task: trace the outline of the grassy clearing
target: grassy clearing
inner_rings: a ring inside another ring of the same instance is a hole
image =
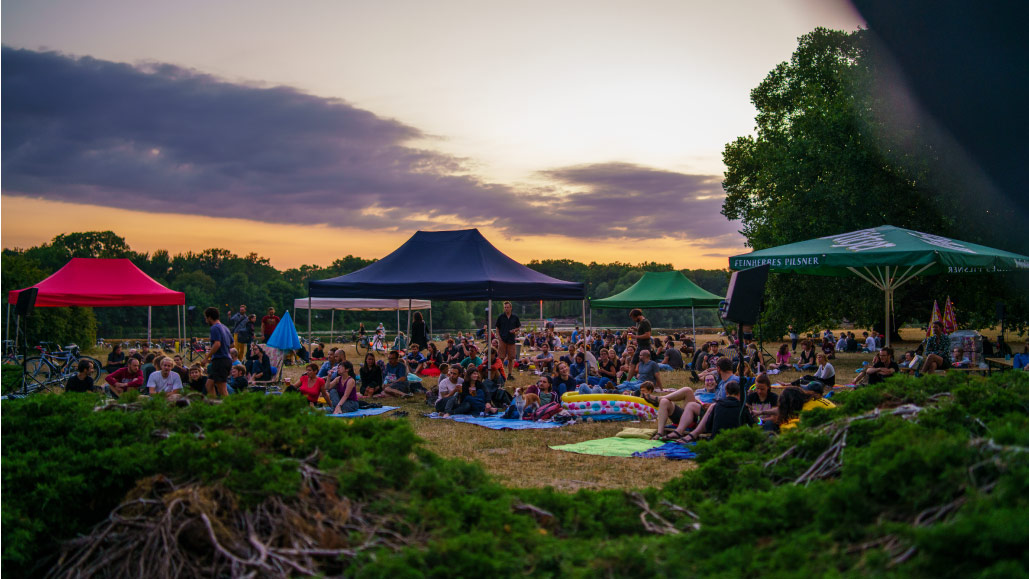
[[[558,429],[518,431],[495,431],[476,426],[426,418],[421,415],[433,410],[424,403],[424,397],[406,400],[388,399],[376,401],[399,406],[410,413],[409,419],[417,435],[425,440],[428,449],[442,456],[478,462],[490,473],[506,484],[515,487],[552,487],[559,491],[574,492],[580,489],[620,489],[658,487],[682,473],[696,467],[692,461],[676,461],[588,456],[553,450],[549,446],[612,436],[626,426],[641,426],[634,422],[576,424]],[[850,381],[860,364],[871,359],[871,354],[839,354],[833,362],[840,384]],[[662,373],[665,388],[671,389],[692,385],[686,372]],[[912,341],[894,346],[898,353],[916,346],[919,339],[918,330],[903,330],[904,337]],[[800,377],[800,373],[790,371],[772,377],[774,382],[788,382]],[[302,366],[286,366],[283,375],[296,380],[302,372]],[[360,359],[353,344],[345,344],[344,348],[350,361],[359,363]],[[531,373],[517,373],[513,385],[527,385],[531,379]],[[701,341],[722,339],[714,334],[697,336]],[[782,342],[766,344],[766,349],[773,354]],[[436,378],[425,378],[425,385],[430,388],[436,384]]]

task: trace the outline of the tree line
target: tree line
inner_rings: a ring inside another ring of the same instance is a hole
[[[5,293],[38,283],[65,265],[72,258],[126,258],[159,283],[186,294],[187,306],[195,306],[188,328],[190,335],[206,335],[201,310],[212,305],[227,313],[243,303],[260,318],[270,306],[280,313],[289,310],[301,331],[307,327],[306,311],[294,312],[293,300],[307,296],[307,282],[335,277],[356,271],[375,261],[350,255],[334,260],[329,266],[305,265],[280,271],[256,253],[240,256],[228,250],[215,248],[172,255],[164,249],[150,253],[133,251],[124,238],[109,230],[60,234],[47,243],[25,249],[3,249],[1,290]],[[74,308],[36,308],[29,326],[30,345],[42,339],[62,344],[92,345],[98,338],[117,339],[145,338],[147,307]],[[672,271],[673,265],[653,262],[637,264],[587,264],[570,260],[546,260],[527,263],[530,268],[560,279],[585,283],[590,298],[607,297],[630,287],[647,271]],[[486,323],[486,302],[448,302],[434,301],[431,314],[434,329],[470,330]],[[395,312],[338,312],[332,320],[328,311],[314,311],[311,325],[317,333],[327,333],[331,325],[338,335],[355,329],[363,322],[369,329],[382,322],[392,334],[397,325]],[[729,274],[724,270],[680,270],[707,291],[724,296]],[[176,337],[175,307],[153,307],[153,336]],[[687,327],[690,323],[689,310],[656,310],[648,314],[656,327]],[[543,302],[543,318],[581,318],[581,303],[577,302]],[[592,313],[592,324],[622,327],[630,324],[625,312],[620,310],[597,310]],[[514,302],[515,310],[529,326],[540,316],[540,302]],[[698,310],[697,324],[714,325],[718,323],[713,310]],[[401,329],[406,328],[406,313],[401,314]],[[8,311],[3,309],[4,324],[8,324]],[[499,314],[500,304],[494,304],[494,315]]]

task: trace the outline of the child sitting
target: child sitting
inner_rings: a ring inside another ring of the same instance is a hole
[[[246,392],[248,387],[248,381],[246,377],[246,372],[245,368],[242,364],[232,365],[230,372],[230,376],[227,382],[228,393],[230,394]]]

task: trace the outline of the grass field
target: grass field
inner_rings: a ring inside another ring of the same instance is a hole
[[[477,426],[427,418],[421,415],[434,410],[424,403],[423,395],[405,400],[389,398],[375,401],[398,406],[409,413],[408,419],[429,449],[443,456],[479,462],[491,473],[507,484],[517,487],[552,487],[558,491],[573,492],[582,488],[638,488],[661,485],[695,464],[690,461],[602,457],[583,455],[549,449],[549,446],[612,436],[626,426],[642,426],[632,422],[606,423],[581,423],[556,429],[512,431],[495,431]],[[852,380],[855,371],[863,362],[871,360],[872,354],[839,354],[832,363],[836,370],[838,383],[846,383]],[[687,371],[661,374],[665,387],[669,389],[692,385]],[[908,349],[913,349],[921,339],[920,330],[902,330],[902,336],[908,341],[893,345],[899,354]],[[788,382],[800,377],[800,372],[790,371],[772,377],[773,382]],[[284,376],[296,380],[302,372],[302,366],[286,366]],[[353,344],[346,344],[344,348],[350,361],[359,364],[360,358]],[[532,378],[530,373],[517,373],[512,386],[529,384]],[[766,343],[767,352],[774,354],[782,342]],[[725,339],[715,335],[698,335],[700,341]],[[426,378],[424,383],[429,389],[436,384],[436,378]],[[389,418],[365,418],[371,420]]]

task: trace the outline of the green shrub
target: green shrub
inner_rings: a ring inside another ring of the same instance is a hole
[[[179,481],[192,480],[223,485],[244,509],[273,496],[294,496],[300,487],[299,463],[307,458],[338,481],[340,494],[363,503],[366,511],[395,522],[393,531],[413,537],[411,545],[391,552],[379,548],[361,552],[347,572],[360,577],[561,576],[806,575],[868,574],[1017,576],[1028,569],[1029,453],[1022,451],[1029,442],[1029,376],[1011,372],[988,379],[946,376],[919,380],[899,378],[838,396],[839,409],[803,421],[798,429],[773,438],[757,428],[738,429],[697,445],[697,466],[661,488],[640,491],[649,508],[682,532],[658,536],[645,529],[637,502],[624,491],[580,491],[572,496],[549,489],[507,489],[493,480],[479,465],[439,457],[423,449],[406,421],[385,419],[336,420],[308,411],[301,396],[236,396],[219,405],[170,406],[161,399],[135,400],[139,412],[95,411],[96,395],[40,396],[3,404],[3,564],[14,575],[43,574],[60,542],[90,529],[141,482],[158,473]],[[830,446],[841,428],[848,428],[840,467],[825,479],[793,484]],[[914,420],[889,415],[887,410],[905,402],[925,406]],[[554,517],[539,521],[515,507],[525,502],[550,512]],[[887,405],[880,418],[843,422],[880,406]],[[948,513],[932,524],[916,525],[944,505]],[[678,507],[697,513],[697,521]]]

